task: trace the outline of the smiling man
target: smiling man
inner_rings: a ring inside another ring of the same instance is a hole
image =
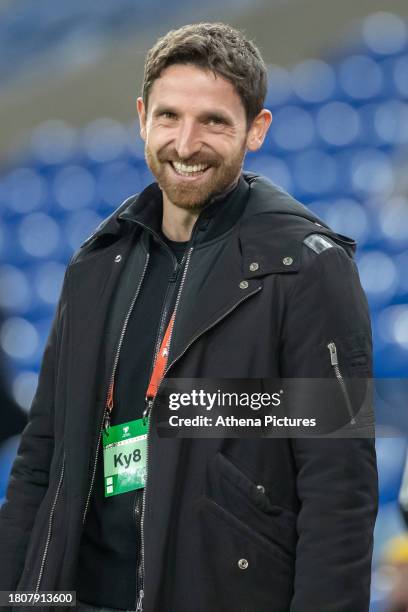
[[[232,81],[233,73],[226,79],[227,69],[218,73],[209,66],[205,69],[190,63],[179,63],[167,65],[167,59],[159,57],[147,61],[143,97],[137,101],[142,137],[146,142],[145,152],[148,165],[163,191],[163,231],[170,238],[177,240],[187,240],[190,236],[192,227],[200,211],[210,198],[231,189],[237,182],[240,175],[247,150],[254,151],[260,148],[272,119],[270,111],[262,108],[266,85],[266,76],[260,72],[258,96],[246,110],[238,92]],[[249,95],[250,80],[244,80],[240,87]],[[254,47],[252,52],[256,58],[256,51]]]
[[[83,244],[69,264],[41,370],[38,387],[11,474],[6,500],[0,512],[0,590],[76,590],[78,610],[133,610],[153,612],[368,612],[373,530],[377,509],[377,476],[374,440],[369,437],[254,437],[160,438],[155,397],[164,379],[330,379],[334,395],[324,404],[325,412],[333,411],[335,395],[343,407],[357,413],[361,399],[347,379],[361,379],[364,393],[372,372],[370,320],[353,257],[355,242],[337,234],[281,189],[259,175],[243,172],[245,153],[260,150],[273,117],[263,106],[267,88],[266,69],[258,49],[238,31],[226,25],[202,23],[183,27],[162,37],[147,54],[142,96],[136,100],[146,159],[156,181],[126,201]],[[299,400],[312,414],[319,401],[320,389]]]

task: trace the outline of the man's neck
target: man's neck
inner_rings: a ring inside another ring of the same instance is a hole
[[[165,236],[171,240],[181,242],[187,241],[189,240],[195,223],[201,210],[196,210],[192,211],[180,208],[172,203],[163,192],[163,211],[162,230]]]
[[[196,210],[190,210],[181,208],[172,203],[163,191],[163,209],[162,230],[165,236],[171,240],[180,242],[184,242],[189,240],[191,236],[193,228],[201,211],[205,205],[201,208]],[[228,193],[232,191],[239,181],[239,176],[227,189],[213,197],[207,204],[214,201],[223,199]]]

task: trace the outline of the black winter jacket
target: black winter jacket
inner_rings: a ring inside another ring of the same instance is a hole
[[[279,438],[167,439],[157,436],[153,406],[144,520],[144,612],[368,612],[369,602],[373,529],[377,510],[377,477],[375,447],[373,438]],[[371,335],[368,308],[352,255],[355,243],[334,233],[297,201],[263,178],[245,172],[246,205],[243,213],[228,231],[192,250],[174,327],[166,376],[177,378],[247,378],[306,377],[336,378],[326,344],[336,342],[342,376],[371,377]],[[6,500],[0,512],[0,590],[75,590],[79,543],[93,485],[99,436],[104,412],[104,402],[96,401],[98,384],[98,356],[104,349],[104,327],[112,292],[136,233],[149,231],[148,213],[138,209],[138,196],[133,196],[114,212],[81,247],[70,262],[41,367],[38,387],[12,470]],[[311,238],[315,233],[329,237],[335,245],[320,252]],[[139,278],[146,263],[144,240],[138,240]]]

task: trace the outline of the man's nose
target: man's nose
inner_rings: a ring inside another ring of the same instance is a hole
[[[185,121],[180,124],[176,138],[175,149],[180,159],[188,159],[200,151],[201,145],[199,138],[199,131],[196,125],[192,122]]]

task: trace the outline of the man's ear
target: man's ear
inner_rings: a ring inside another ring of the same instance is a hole
[[[138,96],[137,101],[137,110],[139,118],[140,131],[140,135],[144,142],[146,139],[146,111],[144,103],[142,98]]]
[[[268,109],[264,108],[260,112],[255,118],[252,123],[248,131],[246,144],[248,151],[257,151],[262,146],[267,132],[271,124],[272,120],[272,113]]]

